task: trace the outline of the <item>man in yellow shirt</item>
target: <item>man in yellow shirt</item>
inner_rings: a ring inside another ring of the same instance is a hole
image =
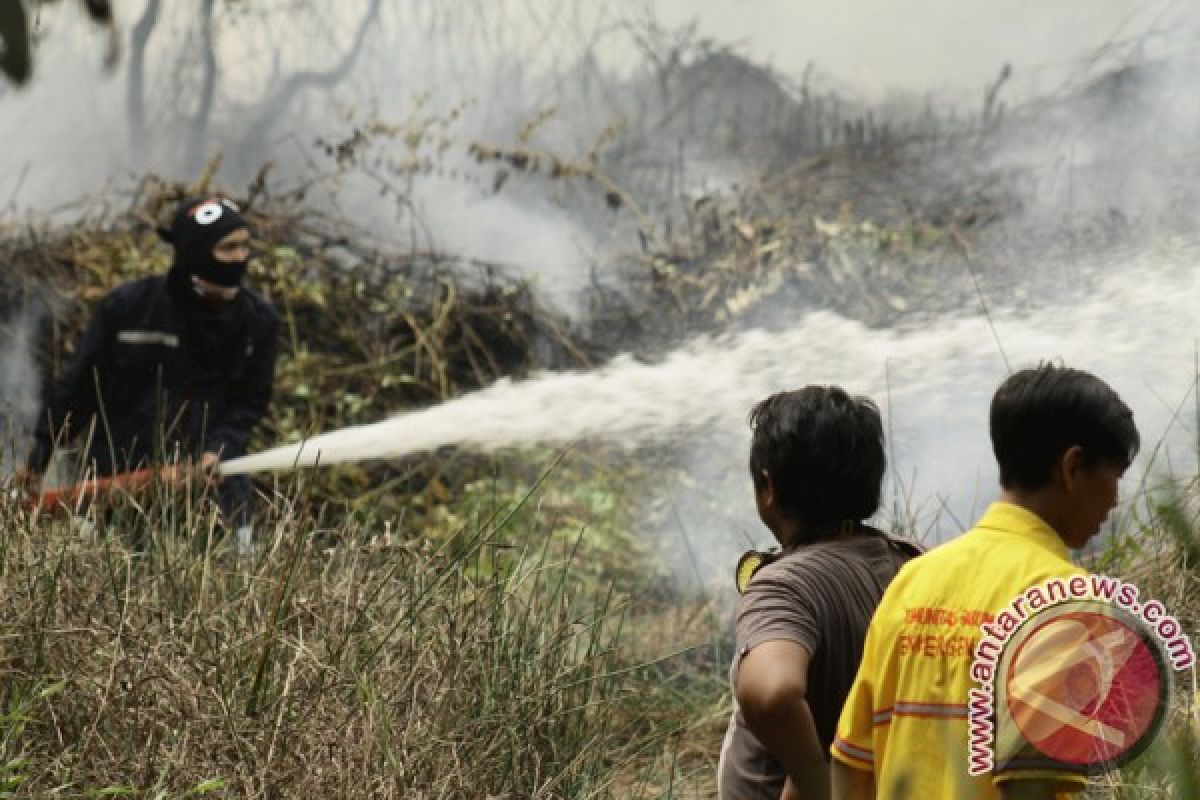
[[[986,800],[993,798],[1049,798],[1083,789],[1085,769],[1011,768],[1016,761],[1001,757],[991,775],[968,770],[974,731],[969,729],[969,692],[978,680],[971,670],[983,625],[998,625],[997,614],[1030,586],[1081,572],[1070,561],[1068,548],[1080,548],[1095,534],[1117,501],[1117,483],[1139,449],[1139,436],[1130,410],[1106,383],[1082,371],[1046,364],[1011,375],[994,394],[990,415],[990,430],[1003,492],[970,532],[906,564],[889,586],[869,626],[861,665],[842,712],[832,750],[832,797],[850,800],[864,798]]]

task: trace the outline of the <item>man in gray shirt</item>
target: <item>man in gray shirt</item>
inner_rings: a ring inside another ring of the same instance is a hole
[[[881,419],[877,407],[867,398],[849,396],[842,388],[813,386],[768,397],[752,409],[750,467],[759,515],[781,546],[781,553],[759,569],[745,586],[736,622],[736,651],[730,674],[736,704],[722,750],[719,771],[720,800],[790,800],[829,797],[828,755],[841,707],[858,669],[866,628],[884,590],[901,565],[920,552],[913,544],[893,539],[863,523],[877,510],[886,463]]]

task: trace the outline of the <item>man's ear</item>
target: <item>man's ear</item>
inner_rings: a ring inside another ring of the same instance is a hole
[[[1069,491],[1074,488],[1079,479],[1079,475],[1084,466],[1084,455],[1082,447],[1078,445],[1073,445],[1062,453],[1056,466],[1057,476],[1062,483],[1063,488]]]
[[[761,471],[759,489],[764,506],[768,508],[774,508],[777,500],[777,487],[771,475],[765,469]]]

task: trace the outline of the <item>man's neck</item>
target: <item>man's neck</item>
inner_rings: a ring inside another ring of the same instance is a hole
[[[1000,500],[1019,507],[1035,515],[1049,526],[1061,540],[1063,524],[1057,501],[1049,495],[1047,490],[1002,489]]]
[[[798,522],[789,521],[781,525],[779,530],[775,532],[777,540],[785,552],[817,542],[826,542],[851,538],[856,534],[859,527],[857,523],[850,522],[844,523],[835,530],[825,530],[817,531],[815,536],[806,531],[804,527]]]

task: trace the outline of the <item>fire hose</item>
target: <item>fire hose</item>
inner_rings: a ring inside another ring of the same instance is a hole
[[[119,491],[134,493],[143,491],[158,481],[176,482],[186,473],[186,469],[176,466],[149,468],[84,481],[74,484],[31,492],[24,502],[32,510],[48,511],[63,508],[74,508],[84,501],[92,501],[103,495]]]

